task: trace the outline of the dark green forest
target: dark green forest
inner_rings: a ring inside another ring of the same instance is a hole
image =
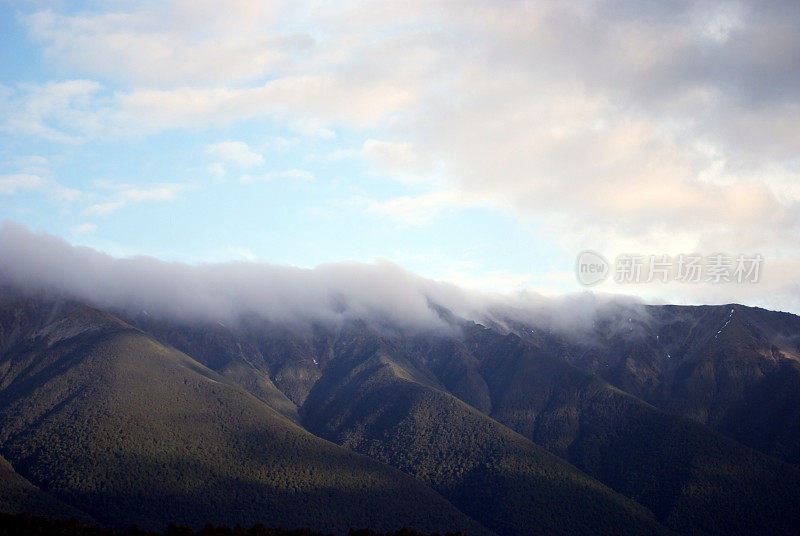
[[[633,335],[602,338],[587,348],[567,335],[511,325],[506,331],[455,319],[458,332],[401,334],[359,320],[337,328],[280,326],[252,318],[235,326],[185,325],[102,310],[68,300],[12,297],[0,301],[0,512],[41,514],[49,519],[76,519],[74,531],[163,530],[170,522],[200,533],[231,527],[306,527],[314,533],[343,535],[356,526],[387,534],[405,527],[425,534],[452,532],[489,536],[645,534],[718,536],[797,533],[800,522],[800,468],[770,455],[776,449],[791,452],[797,421],[793,351],[790,334],[800,332],[800,322],[750,310],[727,325],[732,333],[715,338],[713,327],[731,312],[682,309],[663,320],[654,316]],[[632,384],[620,366],[673,390],[681,408],[712,408],[719,420],[701,419],[643,400],[618,386]],[[734,421],[755,446],[764,444],[763,452],[725,436],[722,423]],[[681,346],[690,357],[675,365],[658,357],[664,344]],[[617,371],[604,377],[591,371],[592,363],[608,361]],[[616,351],[629,356],[615,363]],[[755,400],[769,402],[752,411]]]
[[[262,524],[256,524],[248,528],[237,525],[233,526],[206,524],[201,530],[194,530],[188,527],[171,524],[162,532],[144,531],[134,526],[123,530],[103,528],[97,525],[88,525],[75,519],[63,520],[56,520],[40,516],[32,516],[28,514],[0,514],[0,536],[36,535],[41,536],[324,536],[323,534],[306,529],[267,528]],[[351,529],[347,536],[467,536],[461,532],[448,532],[443,535],[437,533],[427,534],[404,528],[393,532],[381,533],[366,529]]]

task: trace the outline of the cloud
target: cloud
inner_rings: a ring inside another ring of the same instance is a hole
[[[376,123],[401,106],[409,98],[404,90],[386,82],[349,80],[325,74],[280,77],[259,86],[244,88],[181,88],[169,90],[137,90],[117,96],[114,112],[109,114],[109,126],[119,128],[124,124],[138,131],[150,131],[173,127],[200,126],[211,124],[225,124],[235,121],[272,116],[286,119],[288,125],[306,133],[329,135],[324,125],[340,123],[360,127]]]
[[[81,235],[94,233],[97,229],[97,225],[93,223],[89,222],[86,222],[70,227],[70,233],[74,235]]]
[[[242,175],[238,180],[243,183],[260,182],[266,182],[278,179],[284,179],[306,181],[311,181],[315,179],[314,175],[309,171],[295,168],[277,172],[273,172],[261,175],[252,175],[248,174]]]
[[[36,192],[45,195],[58,202],[72,202],[76,200],[80,197],[81,193],[77,190],[63,186],[49,177],[37,174],[27,173],[17,173],[0,175],[0,195],[13,195],[25,192]],[[44,174],[49,171],[43,169]]]
[[[406,182],[414,183],[431,181],[434,170],[433,163],[427,154],[411,142],[395,142],[382,140],[370,139],[364,142],[360,155],[372,166],[375,173],[382,174]]]
[[[230,2],[221,11],[215,3],[174,1],[144,7],[122,2],[119,10],[96,14],[63,15],[49,10],[39,11],[23,17],[31,36],[43,46],[46,57],[52,61],[97,76],[110,76],[147,85],[180,85],[222,81],[231,83],[248,81],[262,77],[280,64],[286,54],[303,50],[310,45],[309,37],[276,31],[264,33],[262,29],[274,27],[279,14],[275,3],[242,1]]]
[[[50,168],[49,161],[44,157],[36,155],[30,155],[26,156],[18,156],[10,160],[8,163],[24,173],[40,175],[43,176],[50,175]]]
[[[29,291],[43,291],[66,295],[97,306],[137,313],[142,310],[178,321],[195,322],[235,322],[245,315],[256,315],[269,321],[305,324],[319,322],[335,326],[350,319],[361,319],[379,327],[415,330],[453,330],[453,326],[439,315],[438,307],[444,307],[462,318],[498,322],[513,316],[522,319],[569,323],[581,311],[582,324],[591,325],[587,320],[606,299],[599,297],[569,298],[562,301],[549,300],[530,292],[502,295],[463,289],[452,284],[423,278],[385,261],[366,264],[351,262],[325,264],[309,269],[242,261],[192,266],[180,263],[168,263],[150,257],[116,258],[89,248],[72,246],[62,239],[45,233],[33,233],[21,225],[7,221],[0,229],[0,283]],[[253,255],[248,251],[235,248],[246,259]]]
[[[216,162],[208,165],[208,170],[213,176],[219,180],[225,177],[227,173],[226,169],[224,167],[221,163]]]
[[[16,174],[0,175],[0,195],[10,195],[22,190],[28,190],[40,188],[46,184],[46,180],[37,175],[20,173]]]
[[[414,197],[406,196],[394,198],[384,201],[373,201],[366,207],[367,211],[381,216],[385,216],[404,226],[417,226],[426,224],[446,210],[459,205],[459,199],[458,192],[447,191],[424,194]]]
[[[179,263],[169,263],[146,257],[118,259],[85,247],[75,247],[52,235],[32,233],[21,225],[7,222],[0,229],[0,282],[30,289],[45,289],[66,294],[102,307],[124,308],[135,312],[142,309],[181,320],[234,321],[243,313],[255,313],[269,320],[337,323],[349,318],[361,318],[418,328],[436,328],[444,325],[428,302],[432,299],[467,313],[477,298],[451,285],[422,279],[392,264],[381,262],[374,264],[344,263],[324,265],[311,269],[243,262],[191,266]]]
[[[490,205],[491,200],[487,198],[474,198],[469,193],[456,189],[449,190],[437,190],[415,196],[404,196],[392,198],[384,201],[366,201],[365,208],[367,213],[387,217],[402,226],[419,226],[427,224],[447,211]],[[500,204],[493,204],[496,208],[500,208]]]
[[[4,87],[5,91],[0,91],[0,128],[7,133],[15,135],[30,135],[61,143],[77,143],[88,136],[97,135],[102,119],[106,112],[102,107],[102,99],[99,95],[102,86],[97,82],[86,80],[71,80],[60,82],[49,82],[41,84],[22,84],[13,88]]]
[[[104,216],[109,215],[115,212],[121,208],[125,205],[125,201],[112,201],[114,202],[100,203],[92,205],[87,209],[83,212],[87,215],[97,215]]]
[[[244,142],[238,141],[223,141],[206,146],[206,153],[214,157],[219,158],[243,168],[248,169],[259,167],[264,165],[265,161],[263,155],[253,150],[249,145]]]
[[[143,188],[128,186],[123,186],[120,194],[125,201],[129,201],[135,203],[146,201],[166,201],[175,199],[178,192],[184,188],[184,185],[172,183],[174,184],[167,184],[157,185],[147,188]]]
[[[576,250],[600,242],[612,250],[634,242],[640,249],[663,243],[664,230],[685,236],[691,247],[729,247],[744,235],[759,236],[762,243],[783,244],[786,256],[794,254],[795,244],[786,240],[782,229],[798,227],[793,214],[800,196],[779,194],[798,172],[793,154],[800,139],[782,125],[798,119],[798,100],[789,94],[798,88],[798,77],[787,76],[786,65],[796,63],[797,34],[784,26],[789,4],[773,4],[761,13],[756,6],[743,6],[735,24],[725,25],[725,39],[707,37],[708,23],[686,28],[685,20],[715,20],[726,15],[709,3],[695,2],[667,11],[652,7],[635,11],[618,2],[576,6],[533,4],[527,9],[512,4],[482,5],[464,24],[471,29],[478,19],[483,29],[475,29],[469,62],[452,58],[460,74],[451,94],[434,95],[423,112],[411,119],[405,133],[447,164],[459,187],[476,195],[501,196],[521,213],[545,220],[566,247]],[[777,79],[777,87],[761,88],[764,72]],[[746,46],[748,42],[765,47],[760,53]]]
[[[270,116],[304,132],[331,135],[330,125],[378,126],[392,142],[372,138],[363,143],[362,152],[369,162],[420,180],[431,177],[430,162],[443,165],[451,184],[474,196],[503,197],[521,213],[546,218],[552,224],[566,218],[596,225],[599,235],[626,233],[647,244],[665,223],[693,234],[696,243],[707,235],[687,213],[713,213],[736,236],[743,224],[712,204],[727,186],[768,184],[774,199],[764,196],[766,213],[789,215],[797,196],[787,199],[777,196],[795,176],[800,137],[795,126],[800,118],[800,37],[792,24],[799,7],[787,2],[730,4],[697,1],[669,7],[646,6],[636,9],[621,1],[575,5],[542,2],[500,3],[473,1],[462,7],[443,2],[411,3],[388,2],[378,10],[352,4],[321,10],[297,10],[285,5],[254,6],[249,2],[232,2],[225,12],[178,2],[146,7],[125,4],[104,13],[67,15],[41,10],[24,17],[30,32],[53,60],[129,86],[109,96],[94,82],[82,80],[27,87],[28,96],[16,98],[14,122],[28,132],[67,140],[108,131],[116,135],[230,122]],[[635,188],[641,200],[621,213],[613,196]],[[259,158],[242,152],[238,162],[254,167]],[[761,232],[772,241],[771,225],[760,224]]]
[[[154,184],[147,187],[141,187],[125,184],[110,184],[105,186],[115,189],[114,200],[91,205],[84,212],[85,215],[90,215],[107,216],[130,204],[136,204],[144,202],[161,202],[170,201],[176,199],[178,192],[187,188],[186,184],[173,183]]]
[[[99,138],[122,139],[175,128],[191,128],[228,125],[237,121],[257,119],[274,119],[305,135],[326,138],[334,137],[330,125],[344,125],[361,128],[376,124],[401,107],[410,97],[406,91],[387,82],[350,80],[326,74],[281,77],[258,86],[242,88],[215,87],[207,88],[184,87],[171,89],[138,89],[107,94],[103,85],[77,80],[54,84],[30,85],[17,88],[0,105],[0,127],[5,131],[37,136],[56,142],[73,143]]]
[[[161,4],[115,3],[101,13],[64,14],[36,8],[23,18],[33,39],[42,45],[47,59],[74,74],[75,80],[3,87],[0,117],[4,131],[72,143],[93,137],[126,136],[177,128],[198,128],[268,118],[305,136],[333,137],[342,125],[365,140],[359,155],[378,172],[435,187],[373,204],[370,211],[412,224],[424,224],[443,211],[477,205],[514,209],[521,219],[534,219],[562,250],[598,249],[610,256],[620,252],[761,251],[783,261],[798,258],[800,119],[800,4],[785,1],[724,3],[696,0],[676,4],[609,2],[389,2],[373,5],[346,3],[302,9],[279,3],[229,2],[223,11],[208,3],[168,2]]]
[[[175,320],[190,322],[235,322],[244,315],[256,315],[269,321],[307,324],[317,322],[336,325],[351,319],[360,319],[394,329],[426,330],[453,329],[440,315],[436,307],[445,307],[459,317],[485,323],[502,323],[512,319],[560,329],[589,329],[597,315],[617,311],[630,317],[631,305],[639,302],[630,298],[585,292],[549,298],[526,290],[506,294],[482,292],[459,287],[450,283],[423,278],[388,262],[360,263],[350,262],[325,264],[309,269],[242,261],[193,266],[146,257],[116,258],[89,248],[72,246],[62,239],[49,234],[33,233],[20,224],[6,222],[0,229],[0,283],[31,291],[45,291],[64,294],[100,307],[124,310],[134,313],[143,310]],[[774,305],[775,301],[792,304],[795,312],[800,310],[796,278],[800,260],[768,267],[757,285],[741,285],[740,301],[754,305]],[[731,303],[730,291],[723,291],[723,285],[698,285],[708,303]],[[491,276],[505,280],[517,278],[517,274],[499,272]],[[241,249],[242,258],[251,258],[251,252]]]

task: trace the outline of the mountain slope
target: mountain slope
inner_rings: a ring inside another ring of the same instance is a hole
[[[481,363],[481,371],[492,394],[492,416],[536,442],[548,448],[614,489],[650,508],[659,520],[680,532],[696,534],[751,534],[769,527],[773,534],[792,534],[800,522],[800,514],[793,506],[800,497],[800,472],[794,467],[749,449],[690,420],[666,414],[551,355],[511,334],[505,336],[476,325],[466,337],[465,345]]]
[[[406,332],[366,320],[336,326],[275,324],[249,315],[231,324],[170,321],[141,312],[120,317],[72,302],[0,294],[0,451],[32,485],[106,522],[158,527],[168,521],[300,525],[341,532],[353,525],[382,530],[408,525],[425,530],[486,531],[478,522],[501,535],[611,533],[752,534],[793,534],[799,525],[800,473],[797,468],[745,447],[702,424],[790,454],[795,445],[798,390],[793,319],[737,309],[624,307],[598,320],[593,332],[571,334],[523,325],[483,327],[448,316],[453,332]],[[659,410],[638,397],[690,416],[692,420]],[[638,396],[610,385],[602,378],[612,379]]]
[[[524,330],[526,339],[504,335],[497,330],[466,324],[463,337],[438,334],[392,335],[365,327],[338,332],[321,330],[299,333],[287,329],[229,330],[230,336],[241,341],[242,348],[295,349],[291,352],[262,350],[247,359],[271,371],[289,366],[315,368],[320,376],[301,408],[304,424],[315,433],[399,467],[433,486],[474,517],[464,496],[457,502],[453,490],[423,471],[426,462],[439,466],[463,463],[465,452],[454,447],[452,456],[444,456],[437,441],[451,433],[426,423],[437,420],[436,414],[420,420],[416,411],[447,402],[428,394],[449,392],[650,509],[663,524],[692,533],[720,534],[763,529],[768,518],[779,533],[790,531],[797,518],[788,505],[799,496],[797,471],[744,448],[702,426],[667,415],[564,361],[578,343],[538,328]],[[597,328],[612,337],[624,332],[644,331],[642,320],[625,309],[617,312],[616,326],[602,325]],[[478,460],[486,452],[470,443],[475,436],[499,434],[482,420],[465,427],[473,432],[455,443],[469,445]],[[417,436],[429,443],[430,458],[407,458]],[[792,403],[764,392],[765,408]],[[490,518],[479,518],[499,531],[508,529]],[[502,472],[496,466],[490,477],[502,482]],[[524,506],[517,511],[536,511],[536,507]],[[640,340],[627,334],[619,340]],[[492,504],[490,499],[481,499],[480,505]],[[440,415],[452,415],[452,410],[441,410]],[[408,394],[422,387],[424,394]],[[772,504],[763,503],[762,497],[771,498]]]
[[[552,354],[555,345],[561,345],[558,353],[580,368],[600,375],[612,384],[645,400],[668,412],[685,416],[707,425],[745,444],[794,464],[800,463],[800,318],[793,315],[737,305],[719,306],[636,306],[615,315],[626,317],[628,329],[612,328],[620,322],[614,315],[600,316],[595,330],[586,341],[566,336],[557,344],[553,338],[539,346]]]
[[[425,486],[395,470],[316,438],[257,399],[182,353],[162,345],[110,315],[79,305],[59,305],[48,308],[40,304],[42,314],[21,323],[23,313],[3,317],[4,333],[15,333],[0,358],[0,449],[20,473],[46,491],[107,524],[163,528],[169,521],[197,526],[207,522],[303,526],[340,533],[355,525],[385,530],[408,526],[428,531],[462,530],[479,534],[483,529]]]
[[[75,518],[81,521],[92,523],[91,517],[43,492],[15,471],[9,462],[4,458],[0,456],[0,512],[16,514],[21,513],[27,513],[55,518]]]
[[[269,328],[261,323],[251,327],[245,321],[236,326],[228,326],[222,323],[193,325],[168,322],[142,311],[136,314],[127,314],[123,311],[114,311],[116,315],[164,343],[178,349],[256,396],[280,413],[294,421],[298,421],[297,407],[319,375],[310,358],[291,359],[295,356],[303,356],[302,345],[297,343],[300,337],[266,337],[262,330]],[[260,348],[259,344],[263,339],[277,341],[292,341],[288,348]]]
[[[667,533],[645,509],[619,495],[438,387],[429,375],[417,370],[394,346],[362,333],[342,336],[343,346],[336,349],[337,359],[331,362],[301,408],[304,424],[315,433],[399,468],[430,485],[463,511],[498,533],[506,535],[543,534],[660,534]]]

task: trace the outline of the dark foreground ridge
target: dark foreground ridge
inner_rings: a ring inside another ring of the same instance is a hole
[[[306,529],[267,528],[262,524],[257,524],[248,529],[238,525],[232,528],[224,525],[216,526],[209,523],[203,529],[196,531],[187,527],[170,524],[164,532],[143,531],[134,526],[126,530],[105,529],[95,525],[88,525],[75,519],[59,520],[25,514],[0,514],[0,536],[38,535],[43,536],[197,536],[320,536],[323,534]],[[347,536],[428,536],[423,533],[405,528],[394,532],[381,533],[366,529],[351,529]],[[467,536],[462,532],[447,532],[444,536]],[[429,536],[440,536],[437,532]]]
[[[62,297],[0,289],[0,513],[26,513],[120,530],[136,525],[142,530],[161,531],[171,523],[200,531],[204,525],[306,527],[310,533],[346,535],[353,526],[390,534],[404,526],[421,534],[460,532],[474,536],[575,536],[608,534],[681,536],[797,535],[800,524],[800,455],[800,317],[737,306],[687,308],[626,306],[598,312],[594,328],[565,332],[509,321],[502,326],[485,326],[444,314],[455,326],[451,332],[405,332],[362,320],[331,326],[298,327],[249,316],[234,325],[176,322],[144,312],[108,311]]]

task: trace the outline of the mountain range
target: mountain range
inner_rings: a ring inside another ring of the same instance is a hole
[[[107,526],[161,529],[171,522],[200,528],[206,523],[303,527],[340,534],[352,527],[386,531],[407,527],[422,531],[511,536],[533,534],[795,534],[800,520],[800,317],[738,305],[692,307],[613,302],[597,310],[589,323],[570,325],[520,319],[519,315],[499,313],[484,321],[464,318],[442,304],[428,303],[440,323],[426,330],[368,314],[338,322],[275,320],[255,312],[220,321],[178,317],[135,308],[101,304],[54,291],[35,291],[6,284],[0,296],[0,510],[77,518]]]

